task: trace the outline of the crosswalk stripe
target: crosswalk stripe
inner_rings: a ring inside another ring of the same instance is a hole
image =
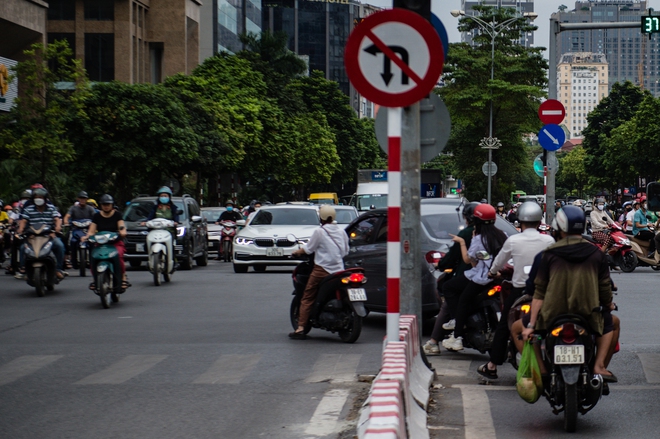
[[[28,355],[19,357],[8,363],[0,367],[0,385],[8,384],[18,379],[34,372],[63,357],[62,355]]]
[[[643,369],[648,383],[655,384],[660,383],[660,354],[654,353],[637,353],[638,356],[642,364]]]
[[[486,390],[486,386],[456,385],[455,387],[460,388],[463,402],[463,407],[465,430],[465,439],[492,438],[496,437],[494,424],[490,408],[490,402]]]
[[[195,384],[237,384],[251,372],[255,368],[261,357],[259,354],[246,355],[232,354],[222,355],[206,372],[205,372],[192,382]]]
[[[88,376],[74,384],[86,385],[93,384],[121,384],[135,377],[151,368],[168,357],[167,355],[129,355],[105,369],[101,371]]]
[[[314,365],[312,373],[307,378],[304,382],[308,383],[331,382],[335,383],[344,382],[355,382],[357,379],[357,370],[361,356],[361,354],[322,354]]]
[[[312,435],[313,437],[326,436],[338,432],[340,426],[338,421],[340,417],[342,409],[346,402],[350,393],[348,389],[334,389],[326,392],[316,409],[305,430],[305,435]]]

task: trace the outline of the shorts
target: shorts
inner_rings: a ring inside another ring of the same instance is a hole
[[[612,315],[610,310],[603,310],[602,313],[604,321],[603,334],[604,335],[614,330],[613,320]],[[530,323],[531,313],[525,313],[522,318],[523,327],[526,327]],[[541,333],[546,331],[537,331]]]

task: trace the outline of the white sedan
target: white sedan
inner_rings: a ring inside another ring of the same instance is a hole
[[[313,205],[302,205],[286,204],[264,206],[250,218],[246,226],[238,232],[234,240],[234,247],[233,268],[236,273],[246,273],[249,267],[253,266],[255,271],[262,272],[266,270],[267,266],[296,266],[301,260],[288,258],[292,252],[298,248],[298,244],[287,241],[287,234],[292,234],[300,241],[306,242],[320,225],[317,207]]]

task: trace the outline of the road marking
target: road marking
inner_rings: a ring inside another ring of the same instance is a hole
[[[516,387],[512,386],[504,386],[482,385],[455,385],[450,388],[470,388],[478,390],[489,391],[517,391]],[[642,385],[621,385],[614,383],[610,384],[610,390],[636,391],[641,390],[660,390],[660,386]]]
[[[80,385],[99,384],[121,384],[135,377],[151,368],[168,357],[167,355],[129,355],[105,369],[94,374],[90,375],[75,383]]]
[[[260,354],[243,355],[235,354],[223,355],[205,372],[192,382],[195,384],[238,384],[255,368],[261,357]]]
[[[648,383],[655,384],[660,383],[660,354],[654,353],[637,353],[638,356],[642,364],[643,369]]]
[[[460,389],[463,402],[465,433],[465,439],[472,439],[495,438],[496,436],[494,425],[490,409],[490,403],[487,395],[485,386],[463,385],[456,385],[455,387]]]
[[[349,389],[334,389],[326,392],[324,396],[319,403],[310,421],[305,430],[305,434],[314,437],[320,437],[329,435],[338,432],[339,428],[339,419],[343,408],[349,395]]]
[[[19,357],[0,367],[0,385],[8,384],[34,372],[63,357],[62,355],[44,355],[40,356],[34,355],[28,355]]]
[[[361,354],[322,354],[319,359],[314,365],[312,373],[305,381],[307,383],[332,382],[332,383],[351,382],[357,381],[357,370],[361,356]]]

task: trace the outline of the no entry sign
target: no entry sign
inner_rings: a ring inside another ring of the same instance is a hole
[[[562,122],[565,116],[565,108],[563,104],[559,101],[554,99],[548,99],[540,105],[538,112],[539,117],[541,121],[544,125],[554,124],[558,125]]]
[[[347,42],[344,59],[345,65],[350,81],[359,93],[372,102],[388,107],[406,107],[422,99],[433,89],[442,72],[444,57],[443,47],[437,32],[430,23],[416,13],[402,9],[390,9],[370,15],[353,30]]]

